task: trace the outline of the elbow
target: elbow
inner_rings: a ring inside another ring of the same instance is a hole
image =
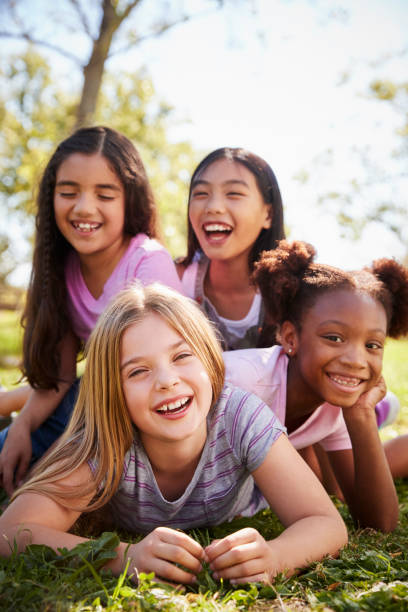
[[[20,553],[26,549],[26,547],[33,543],[32,530],[21,524],[11,525],[4,526],[0,524],[0,557],[9,557],[14,552]]]
[[[389,533],[393,532],[397,528],[399,516],[398,511],[396,512],[382,515],[384,516],[365,518],[365,521],[361,518],[355,518],[356,527],[362,529],[366,528],[370,528],[385,533]]]

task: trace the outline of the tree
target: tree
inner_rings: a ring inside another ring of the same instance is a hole
[[[401,244],[408,256],[408,231],[406,197],[408,186],[408,174],[406,170],[406,164],[408,153],[408,83],[397,83],[384,79],[376,79],[369,84],[369,97],[373,103],[391,105],[400,122],[392,135],[392,129],[386,128],[387,136],[395,136],[393,144],[391,137],[380,151],[375,146],[355,144],[325,150],[312,161],[310,168],[298,172],[295,178],[313,193],[318,194],[315,198],[318,204],[327,212],[335,215],[344,235],[358,240],[364,232],[374,225],[380,225],[386,228]]]
[[[75,97],[64,92],[53,78],[49,65],[44,58],[30,47],[27,52],[0,63],[0,177],[0,207],[19,231],[18,240],[31,238],[33,230],[34,189],[43,168],[55,146],[72,131],[75,122],[76,104]],[[173,121],[173,109],[156,95],[152,81],[144,70],[129,74],[125,72],[107,75],[96,110],[95,119],[97,123],[106,124],[122,132],[132,140],[140,152],[155,192],[160,211],[167,245],[175,256],[184,253],[186,236],[187,185],[198,156],[188,142],[171,143],[168,138],[167,133]],[[0,285],[5,283],[11,268],[12,249],[0,249],[0,272],[3,268],[7,273],[0,277]]]
[[[28,3],[23,0],[5,0],[3,10],[8,16],[9,29],[1,28],[0,37],[15,38],[25,40],[32,45],[45,47],[68,58],[82,71],[83,83],[76,114],[76,127],[92,123],[94,118],[106,64],[109,58],[116,54],[124,52],[149,38],[157,36],[201,13],[189,13],[183,9],[183,1],[180,8],[172,8],[171,3],[165,1],[161,3],[162,15],[158,18],[146,14],[147,2],[142,0],[98,0],[91,2],[76,0],[66,0],[63,4],[58,3],[58,14],[53,8],[45,10],[39,24],[33,23],[31,11],[27,11]],[[85,61],[72,51],[71,37],[79,32],[87,41],[91,52]],[[43,32],[44,20],[51,19],[60,26],[52,39],[45,38]],[[142,16],[143,32],[138,32],[135,22],[129,18],[136,13]],[[67,32],[71,34],[70,38],[63,45],[59,28],[65,23]],[[202,4],[211,8],[223,5],[223,0],[202,0]]]

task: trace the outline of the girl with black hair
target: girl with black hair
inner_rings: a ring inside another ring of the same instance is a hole
[[[188,225],[188,247],[187,256],[177,263],[184,293],[198,302],[219,331],[224,348],[229,350],[270,344],[274,333],[264,327],[264,312],[261,297],[256,287],[250,280],[252,269],[262,251],[275,248],[278,241],[284,237],[282,198],[276,178],[270,166],[261,158],[245,149],[225,147],[215,150],[203,159],[194,172],[190,183]]]
[[[263,399],[286,426],[291,442],[307,460],[311,445],[319,443],[327,453],[335,477],[354,518],[361,526],[390,531],[396,527],[398,516],[398,501],[392,477],[393,463],[388,464],[378,432],[375,408],[385,393],[386,387],[381,374],[382,370],[384,344],[387,336],[397,338],[408,333],[408,269],[391,259],[377,260],[371,267],[355,272],[347,272],[324,264],[314,263],[315,249],[310,245],[299,241],[290,244],[283,240],[275,250],[264,253],[255,267],[253,278],[260,289],[269,321],[276,326],[279,345],[268,348],[234,351],[225,354],[228,381],[254,393]],[[390,459],[396,447],[396,441],[387,451]],[[398,474],[403,476],[403,465]]]

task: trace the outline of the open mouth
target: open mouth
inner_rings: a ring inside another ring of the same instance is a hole
[[[334,382],[338,385],[350,389],[356,389],[363,381],[363,379],[355,377],[327,373],[328,377]]]
[[[76,222],[75,221],[71,222],[71,224],[74,228],[75,229],[83,233],[90,233],[98,229],[101,225],[100,223],[86,222]]]
[[[172,402],[162,404],[155,410],[161,414],[172,415],[177,414],[182,412],[190,405],[192,401],[192,397],[184,397]]]
[[[230,225],[222,223],[207,223],[203,225],[203,230],[208,238],[215,239],[223,239],[230,235],[232,231],[232,227]]]

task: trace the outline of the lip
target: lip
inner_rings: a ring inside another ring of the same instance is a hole
[[[352,394],[361,389],[361,386],[366,380],[360,377],[352,376],[343,374],[335,373],[331,373],[327,372],[326,375],[330,380],[333,385],[340,391],[344,393]]]
[[[218,220],[216,221],[207,221],[203,223],[201,228],[204,239],[209,245],[218,246],[222,246],[229,238],[233,231],[233,227],[229,224]],[[210,228],[214,228],[211,231]]]
[[[184,417],[188,411],[192,403],[193,395],[189,394],[180,394],[178,396],[161,401],[160,403],[153,407],[153,412],[160,417],[171,420],[176,420]],[[171,408],[166,411],[160,410],[163,406],[168,406]],[[170,406],[176,404],[173,408]],[[180,406],[176,405],[180,402]]]
[[[85,235],[90,234],[94,232],[100,228],[102,224],[98,222],[91,221],[87,221],[71,220],[70,223],[74,230],[80,233]]]

